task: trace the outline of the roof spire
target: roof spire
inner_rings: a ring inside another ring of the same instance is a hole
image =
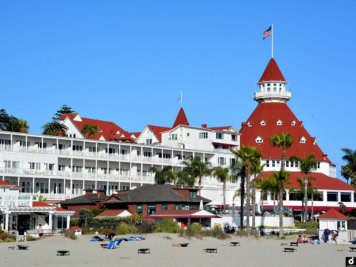
[[[174,123],[172,128],[174,128],[179,125],[185,125],[189,126],[189,123],[185,114],[183,107],[181,107]]]

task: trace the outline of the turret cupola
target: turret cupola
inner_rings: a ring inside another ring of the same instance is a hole
[[[287,83],[278,66],[274,58],[271,58],[263,74],[258,83],[257,83],[259,87],[259,91],[254,93],[254,99],[259,102],[281,102],[285,103],[287,101],[291,99],[291,91],[286,89]]]

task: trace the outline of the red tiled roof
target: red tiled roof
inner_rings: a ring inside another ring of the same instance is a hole
[[[262,76],[259,81],[259,82],[268,81],[286,81],[281,72],[274,58],[271,58]]]
[[[133,132],[129,133],[131,137],[133,134],[137,139],[141,133],[142,132]]]
[[[246,145],[258,147],[260,148],[260,152],[264,157],[264,159],[280,159],[282,155],[282,149],[277,147],[273,147],[269,137],[285,132],[290,133],[294,140],[293,144],[287,151],[287,158],[293,155],[303,158],[310,153],[314,153],[316,159],[314,160],[331,162],[317,144],[313,144],[315,139],[312,138],[303,126],[301,121],[299,121],[288,106],[284,103],[260,103],[253,112],[247,121],[249,123],[253,125],[248,127],[247,123],[244,123],[240,131],[241,135],[241,145]],[[255,140],[259,136],[264,140],[263,143],[256,143]],[[308,140],[304,143],[300,143],[299,141],[304,136]],[[262,120],[266,121],[266,125],[259,125]],[[282,121],[283,125],[277,125],[278,120]],[[291,125],[292,121],[296,122],[295,126]]]
[[[53,207],[53,208],[56,206],[50,205],[48,204],[43,202],[37,201],[33,201],[33,205],[31,206],[36,207]]]
[[[69,228],[72,230],[81,230],[83,229],[78,226],[73,226]]]
[[[83,125],[88,124],[93,125],[97,125],[98,127],[102,132],[99,132],[98,135],[91,137],[91,139],[98,140],[103,136],[105,140],[109,141],[114,139],[115,141],[115,136],[123,137],[121,136],[123,133],[125,137],[130,137],[130,134],[126,131],[114,123],[113,122],[98,120],[86,118],[81,117],[82,121],[74,121],[74,118],[79,114],[77,113],[73,113],[71,114],[65,114],[60,117],[60,120],[64,120],[68,116],[78,129],[80,132],[81,130]],[[117,134],[118,130],[121,133]]]
[[[313,177],[316,179],[314,180],[310,180],[310,183],[318,189],[331,190],[343,190],[354,191],[355,189],[354,187],[342,181],[337,178],[332,178],[324,174],[320,173],[311,173],[307,175],[309,176],[307,177]],[[300,184],[298,183],[297,178],[300,177],[304,180],[304,173],[298,172],[290,172],[289,180],[294,188],[299,188]],[[274,173],[272,172],[264,172],[263,177],[266,178],[272,175]]]
[[[189,126],[189,123],[186,116],[184,111],[182,107],[181,107],[174,123],[172,128],[174,128],[179,125],[184,125]]]
[[[120,214],[126,210],[106,210],[104,211],[98,215],[96,216],[99,217],[109,217],[116,216]]]
[[[0,180],[0,186],[8,186],[17,187],[21,187],[14,184],[4,181]]]
[[[329,209],[326,213],[322,214],[321,215],[316,218],[318,219],[338,219],[349,220],[350,218],[346,216],[334,209]]]
[[[58,207],[56,207],[56,211],[59,212],[69,212],[71,211]]]
[[[157,126],[151,125],[147,125],[152,131],[159,140],[161,143],[161,133],[167,131],[171,129],[172,128],[167,127]]]

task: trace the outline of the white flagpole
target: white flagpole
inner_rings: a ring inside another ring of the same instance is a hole
[[[272,59],[273,57],[273,30],[274,32],[273,27],[273,21],[272,23],[272,28],[271,26],[272,36]]]
[[[181,91],[181,108],[182,106],[182,89]]]

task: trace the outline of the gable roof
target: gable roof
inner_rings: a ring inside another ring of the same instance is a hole
[[[303,158],[310,153],[314,153],[316,161],[325,161],[330,162],[326,155],[319,147],[303,126],[303,122],[298,120],[286,103],[260,103],[253,112],[247,121],[247,123],[243,123],[240,131],[241,135],[241,145],[246,145],[258,147],[260,148],[260,152],[264,157],[264,159],[281,159],[282,153],[282,149],[277,147],[273,147],[269,137],[285,132],[290,133],[294,140],[293,144],[287,151],[287,159],[293,155]],[[256,143],[255,140],[259,136],[265,141],[261,143]],[[299,141],[304,136],[308,140],[304,143],[300,143]],[[259,124],[263,119],[267,123],[264,125]],[[278,120],[282,120],[282,125],[277,125]],[[293,127],[292,123],[293,121],[297,122]]]
[[[286,81],[279,68],[274,58],[271,58],[264,72],[259,81],[260,84],[260,82],[269,81],[281,81],[285,82]]]
[[[147,127],[149,127],[154,134],[161,143],[162,137],[162,132],[164,132],[172,129],[168,127],[157,126],[151,125],[147,125]]]
[[[203,200],[203,203],[207,203],[211,201],[210,200],[199,196],[195,199],[188,199],[184,197],[180,194],[173,190],[174,186],[167,184],[156,184],[152,185],[144,185],[142,186],[124,193],[112,195],[108,199],[115,197],[118,201],[108,200],[108,203],[120,203],[118,202],[125,203],[200,203],[200,200]]]
[[[346,216],[334,209],[329,209],[328,211],[321,215],[316,218],[319,219],[338,219],[347,220],[352,219]]]
[[[184,125],[189,126],[189,122],[188,121],[185,113],[183,108],[181,107],[174,123],[172,127],[173,128],[174,128],[179,125]]]
[[[307,177],[313,177],[316,179],[314,180],[310,180],[310,183],[318,189],[329,190],[340,190],[355,191],[354,187],[344,182],[337,178],[333,178],[326,175],[322,173],[311,173],[307,175],[309,176]],[[304,177],[304,173],[300,172],[290,172],[289,181],[291,182],[292,186],[288,186],[290,187],[299,188],[300,186],[299,182],[297,181],[298,177]],[[264,172],[262,177],[266,178],[272,175],[274,173],[272,172]]]
[[[80,196],[70,199],[65,200],[61,202],[60,203],[60,204],[65,206],[70,205],[90,204],[95,204],[98,202],[105,200],[108,197],[105,195],[90,194],[88,195],[84,195]]]
[[[86,118],[81,117],[81,121],[74,120],[74,118],[79,114],[77,113],[73,113],[69,114],[65,114],[60,117],[60,120],[64,120],[68,117],[72,122],[78,129],[80,132],[84,124],[97,125],[101,132],[97,133],[99,134],[90,138],[98,141],[102,136],[107,141],[115,140],[117,139],[124,138],[132,139],[129,133],[114,123],[112,122],[92,119]],[[121,132],[118,135],[117,132]],[[86,137],[83,133],[82,135]]]
[[[155,219],[162,218],[222,218],[218,216],[205,210],[163,210],[159,211],[158,211],[154,214],[144,217],[150,219],[151,218]]]

